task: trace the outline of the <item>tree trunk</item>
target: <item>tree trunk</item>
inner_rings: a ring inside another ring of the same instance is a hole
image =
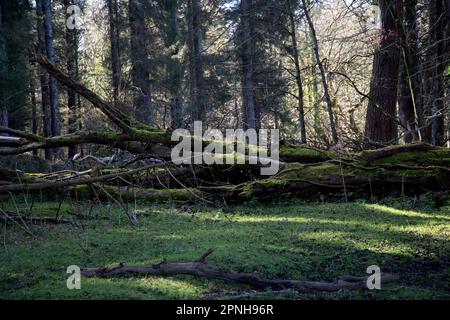
[[[334,117],[333,107],[333,103],[330,96],[324,67],[320,57],[319,47],[314,25],[310,17],[307,6],[306,1],[302,0],[303,7],[306,19],[307,19],[310,30],[310,32],[313,43],[314,52],[317,64],[319,68],[323,87],[325,99],[327,104],[327,109],[329,117],[330,128],[332,135],[333,143],[337,145],[338,137]]]
[[[180,59],[178,58],[180,48],[179,43],[180,38],[178,20],[178,7],[179,5],[178,0],[170,0],[167,9],[168,17],[167,46],[169,48],[173,48],[168,61],[168,74],[170,86],[171,99],[170,103],[171,119],[171,128],[176,129],[184,127],[183,122],[182,100],[181,96],[182,74]]]
[[[445,60],[445,44],[444,37],[446,25],[445,19],[443,15],[444,7],[443,0],[430,0],[429,5],[429,23],[430,29],[429,34],[430,44],[429,42],[430,50],[431,63],[432,68],[429,89],[430,87],[429,105],[431,108],[432,123],[431,124],[431,143],[434,145],[443,145],[444,141],[444,85],[444,72],[446,67]]]
[[[52,64],[56,64],[56,54],[53,42],[54,42],[53,16],[52,11],[51,0],[42,0],[43,6],[44,17],[45,39],[47,54],[49,60]],[[51,133],[53,136],[57,136],[61,134],[61,119],[59,102],[58,89],[58,85],[56,79],[50,76],[49,79],[50,110],[51,114]],[[54,152],[59,153],[59,149],[55,149]]]
[[[173,98],[172,99],[170,103],[171,119],[171,128],[174,129],[184,128],[183,121],[182,103],[180,97],[177,96]]]
[[[288,4],[289,6],[289,13],[290,31],[292,46],[293,53],[292,53],[295,66],[296,73],[295,75],[297,87],[297,107],[299,115],[300,139],[301,143],[307,143],[305,120],[304,109],[302,80],[298,48],[297,41],[297,37],[296,26],[295,21],[294,10],[292,6],[292,0],[289,0]]]
[[[145,12],[143,6],[142,0],[129,0],[129,15],[130,37],[131,58],[132,68],[132,78],[134,94],[134,106],[137,119],[145,124],[152,125],[154,121],[153,112],[149,68],[149,62],[147,56],[147,48],[148,38],[145,17]]]
[[[381,27],[379,48],[376,51],[374,56],[372,77],[370,91],[370,98],[367,110],[366,119],[365,136],[370,142],[381,143],[392,143],[396,142],[397,136],[396,106],[400,59],[398,22],[397,24],[396,19],[401,19],[402,7],[402,0],[380,0]]]
[[[251,25],[251,12],[252,0],[241,0],[240,9],[241,10],[242,54],[243,88],[242,87],[243,95],[244,127],[246,129],[253,128],[254,130],[257,126],[256,119],[256,114],[254,97],[253,78],[253,43]]]
[[[34,134],[38,134],[37,110],[36,92],[35,81],[35,72],[33,67],[30,67],[30,80],[29,84],[30,96],[32,111],[32,117],[31,122],[32,120],[32,133]],[[33,150],[33,155],[37,156],[37,150]]]
[[[5,106],[3,104],[2,106],[3,98],[0,94],[0,125],[6,127],[8,127],[9,122],[8,119],[8,112]],[[0,36],[2,33],[2,10],[1,1],[0,4]]]
[[[9,125],[9,113],[7,108],[3,106],[1,106],[0,109],[0,125],[6,127],[10,126]]]
[[[69,76],[76,81],[78,81],[77,74],[78,46],[78,30],[76,29],[65,28],[66,44],[67,72]],[[68,132],[73,133],[77,131],[77,96],[74,91],[69,89],[67,92],[68,96],[68,106],[69,110],[68,125],[69,125]],[[78,152],[78,149],[76,145],[71,145],[69,149],[68,155],[70,159],[74,157]],[[64,0],[64,5],[66,8],[74,4],[74,0]],[[70,17],[69,13],[66,14],[66,20]]]
[[[118,9],[118,5],[117,0],[107,0],[108,11],[109,21],[109,34],[111,50],[111,58],[112,78],[113,94],[113,98],[114,104],[117,104],[119,96],[120,87],[121,79],[121,70],[120,53],[119,42]]]
[[[202,19],[201,0],[188,0],[188,44],[190,65],[191,107],[191,126],[196,120],[204,121],[206,117],[205,103],[204,84],[203,56],[202,35]]]
[[[319,92],[317,78],[316,69],[315,67],[310,67],[309,70],[310,81],[308,81],[308,99],[309,107],[313,109],[313,113],[314,121],[313,125],[316,138],[317,139],[323,136],[322,115],[322,109],[321,104],[319,98]],[[307,57],[308,61],[307,64],[314,66],[314,53],[313,46],[311,46],[308,51]],[[309,38],[308,38],[308,43],[312,43]],[[308,33],[307,36],[310,36]]]
[[[124,113],[107,103],[100,97],[90,90],[78,82],[75,81],[65,74],[54,65],[50,63],[48,59],[37,50],[33,52],[35,60],[46,69],[48,73],[70,89],[75,91],[93,104],[93,106],[101,110],[111,121],[125,132],[129,133],[134,132],[137,136],[140,132],[135,130],[131,123],[136,124],[136,121],[128,118]]]
[[[420,139],[420,132],[417,132],[419,122],[418,115],[418,110],[421,110],[419,94],[420,85],[419,70],[418,45],[418,37],[417,16],[416,12],[417,0],[405,0],[405,13],[404,28],[402,32],[402,39],[399,94],[399,119],[404,131],[404,140],[407,144]]]
[[[43,125],[42,125],[44,137],[48,137],[52,136],[51,117],[50,97],[48,83],[49,85],[49,76],[43,68],[39,68],[41,89],[41,106],[43,118]],[[37,27],[38,35],[38,40],[39,46],[42,51],[46,52],[45,30],[44,23],[43,0],[36,0]],[[45,159],[49,161],[52,157],[52,149],[45,149]]]

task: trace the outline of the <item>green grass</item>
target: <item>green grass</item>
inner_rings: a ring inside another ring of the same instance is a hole
[[[381,290],[363,290],[326,293],[298,294],[294,292],[260,292],[250,298],[301,299],[450,299],[450,207],[408,210],[409,204],[367,204],[362,202],[345,204],[299,204],[295,203],[263,205],[253,203],[231,208],[226,216],[219,209],[195,208],[188,213],[167,205],[138,205],[138,226],[131,226],[119,208],[106,205],[94,208],[92,215],[99,219],[80,221],[72,225],[29,225],[33,235],[29,235],[17,226],[2,224],[0,234],[0,299],[195,299],[210,298],[221,299],[238,295],[243,297],[254,289],[244,286],[188,276],[166,277],[145,277],[118,279],[82,278],[82,290],[67,290],[66,285],[66,269],[69,265],[90,266],[102,266],[120,263],[142,265],[155,264],[164,258],[172,262],[193,260],[210,247],[216,250],[208,259],[208,263],[242,272],[256,272],[269,278],[285,278],[324,281],[333,281],[339,274],[364,275],[367,267],[374,264],[380,266],[382,271],[398,274],[401,278],[400,282],[383,286]],[[33,211],[49,217],[55,214],[58,203],[35,203]],[[72,219],[68,212],[87,213],[89,206],[64,203],[61,209],[64,218]],[[12,203],[2,205],[12,208]]]

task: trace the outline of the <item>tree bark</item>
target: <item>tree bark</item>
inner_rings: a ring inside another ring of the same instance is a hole
[[[319,68],[321,77],[324,94],[327,105],[327,109],[329,117],[330,128],[332,135],[333,143],[337,144],[339,139],[338,138],[334,117],[333,107],[333,103],[331,99],[327,82],[325,70],[322,61],[320,57],[319,46],[316,34],[314,25],[309,14],[309,11],[305,0],[302,0],[303,7],[306,19],[307,19],[313,44],[314,52],[317,64]]]
[[[35,83],[35,72],[33,67],[31,65],[30,70],[30,82],[29,84],[30,96],[32,111],[31,119],[32,123],[32,133],[36,135],[38,134],[38,129],[37,108],[36,90]],[[37,156],[37,150],[33,150],[33,155]]]
[[[52,0],[42,0],[43,6],[44,17],[45,39],[47,55],[49,60],[52,64],[56,64],[56,54],[54,46],[54,32],[53,23],[52,4]],[[50,76],[49,81],[50,108],[51,116],[51,133],[53,136],[57,136],[61,134],[61,120],[59,100],[58,91],[58,85],[56,79]],[[58,153],[61,151],[55,148],[54,153]]]
[[[41,107],[43,116],[42,121],[43,134],[46,138],[52,136],[51,117],[52,119],[51,112],[50,100],[49,87],[49,76],[43,68],[39,68],[41,89]],[[40,49],[44,52],[46,52],[45,30],[44,23],[43,0],[36,0],[37,25],[38,41]],[[45,149],[45,159],[49,161],[52,157],[52,149]]]
[[[0,125],[3,126],[8,127],[9,125],[9,113],[7,108],[3,106],[1,106],[0,109]]]
[[[88,178],[81,178],[62,181],[58,181],[40,182],[29,184],[24,183],[4,185],[0,185],[0,193],[4,192],[31,191],[49,189],[54,189],[72,186],[82,185],[108,181],[117,179],[127,177],[140,172],[151,169],[161,167],[165,167],[169,165],[169,162],[158,163],[149,165],[135,169],[122,172],[95,176]]]
[[[444,9],[444,4],[443,0],[429,0],[429,24],[430,28],[429,35],[430,42],[429,40],[431,62],[429,62],[432,67],[431,76],[429,80],[430,95],[428,100],[428,104],[431,108],[431,114],[432,118],[431,127],[431,144],[439,146],[444,144],[444,91],[444,72],[446,67],[445,60],[445,43],[444,39],[446,24],[443,13]]]
[[[166,37],[167,47],[171,48],[170,57],[168,61],[168,75],[170,86],[169,90],[171,95],[170,107],[171,117],[171,129],[184,128],[183,119],[183,115],[181,91],[182,79],[181,63],[179,58],[180,44],[179,45],[180,37],[178,19],[179,0],[169,0],[167,9],[168,19],[168,28]]]
[[[8,127],[9,122],[8,117],[8,111],[4,105],[2,104],[3,100],[3,96],[0,95],[0,125],[3,126]],[[2,33],[2,5],[0,2],[0,36]]]
[[[123,264],[110,268],[83,268],[81,272],[83,276],[92,277],[117,277],[137,275],[158,275],[171,276],[184,274],[215,279],[223,280],[229,282],[246,284],[258,289],[265,289],[270,288],[274,290],[284,290],[288,288],[304,293],[317,291],[334,292],[347,289],[354,289],[367,288],[367,284],[368,276],[363,277],[347,276],[340,277],[333,283],[314,281],[286,280],[282,279],[270,279],[264,278],[256,274],[234,272],[228,269],[212,266],[206,263],[206,258],[214,251],[211,248],[195,261],[190,262],[170,263],[165,260],[158,264],[150,266],[127,266]],[[398,281],[398,276],[390,274],[381,274],[381,283],[386,283]]]
[[[399,119],[404,131],[404,142],[409,143],[414,141],[421,140],[421,136],[418,130],[419,125],[418,112],[421,108],[419,91],[420,82],[418,48],[418,34],[416,6],[417,6],[417,0],[405,0],[405,13],[404,26],[402,32],[401,60],[400,73],[399,96],[398,105],[399,103]]]
[[[367,108],[365,132],[365,136],[370,142],[381,143],[394,143],[398,135],[397,128],[396,106],[400,59],[399,40],[400,40],[397,19],[401,19],[402,15],[402,0],[380,0],[381,27],[379,48],[376,51],[374,56],[372,77],[370,91],[370,100]]]
[[[119,98],[120,85],[121,83],[121,68],[120,53],[119,42],[118,9],[118,5],[117,0],[107,0],[108,11],[109,21],[109,34],[111,50],[111,60],[112,76],[113,98],[114,103],[116,106]]]
[[[301,143],[307,143],[306,127],[305,122],[304,106],[303,97],[304,96],[303,92],[302,79],[297,40],[297,33],[295,21],[295,14],[294,9],[292,5],[292,0],[288,0],[289,9],[288,7],[289,13],[290,32],[292,44],[292,54],[295,66],[296,74],[295,74],[297,89],[297,108],[299,115],[300,139]]]
[[[66,27],[65,29],[66,43],[66,58],[67,70],[68,76],[78,82],[77,64],[78,66],[78,31],[76,28],[72,30]],[[77,130],[78,121],[77,112],[77,96],[74,90],[69,89],[67,92],[67,101],[69,110],[68,123],[68,133],[75,133]],[[70,146],[68,151],[68,155],[70,159],[76,154],[78,153],[78,147],[75,145]],[[74,4],[74,0],[64,0],[64,5],[67,9],[69,6]],[[70,17],[70,13],[66,13],[66,20]]]
[[[201,0],[189,0],[188,3],[188,42],[190,71],[191,101],[191,127],[194,121],[204,121],[206,117],[205,103],[204,84],[203,56],[202,35],[202,19]]]
[[[241,0],[240,9],[241,13],[242,53],[242,61],[243,83],[243,100],[244,122],[244,129],[250,129],[248,128],[256,129],[258,126],[256,122],[256,111],[254,98],[253,77],[253,47],[251,15],[252,0]]]
[[[447,24],[448,26],[449,22],[448,21],[450,21],[450,0],[445,0],[445,5],[447,20],[448,18]]]
[[[123,113],[121,111],[105,102],[102,98],[81,84],[71,78],[60,70],[53,64],[41,53],[34,47],[35,51],[33,53],[36,61],[44,68],[46,69],[48,73],[63,84],[68,88],[73,90],[93,104],[93,106],[102,111],[110,120],[113,123],[124,131],[129,133],[137,130],[132,125],[132,121]]]
[[[130,40],[132,71],[132,78],[134,94],[134,106],[136,118],[143,123],[150,125],[154,123],[152,100],[149,67],[149,61],[147,57],[147,53],[148,37],[145,18],[145,9],[141,0],[129,0],[129,14]]]
[[[311,67],[309,71],[310,71],[310,80],[308,84],[308,99],[309,107],[313,109],[313,113],[314,121],[313,125],[315,134],[317,139],[323,136],[322,115],[322,109],[321,104],[319,98],[319,94],[317,78],[316,69],[315,67]],[[314,58],[314,50],[312,45],[307,55],[308,60],[307,64],[315,65]],[[311,36],[307,33],[308,38]],[[312,43],[312,41],[309,42]]]

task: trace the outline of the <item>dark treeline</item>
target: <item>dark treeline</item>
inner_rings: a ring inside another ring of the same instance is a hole
[[[419,141],[443,146],[449,141],[450,4],[449,0],[380,0],[375,7],[368,1],[345,2],[337,0],[328,2],[304,0],[248,0],[234,1],[212,0],[165,0],[153,1],[131,0],[1,0],[0,8],[0,126],[24,130],[48,137],[75,132],[81,128],[94,129],[107,126],[101,115],[90,109],[88,103],[71,90],[67,91],[33,61],[28,49],[32,43],[37,43],[48,59],[75,80],[82,82],[126,113],[151,126],[162,128],[191,128],[195,120],[202,120],[206,126],[218,128],[252,128],[273,127],[281,129],[283,139],[291,143],[303,143],[326,148],[336,145],[353,149]],[[57,148],[45,150],[45,158],[64,158],[66,151]],[[67,155],[73,157],[79,150],[71,145]]]

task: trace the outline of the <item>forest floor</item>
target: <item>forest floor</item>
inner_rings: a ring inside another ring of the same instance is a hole
[[[173,205],[136,205],[138,225],[132,226],[121,209],[114,205],[94,206],[90,218],[71,224],[28,225],[32,236],[13,224],[1,224],[0,237],[0,299],[220,299],[224,298],[287,299],[450,299],[450,208],[448,204],[438,208],[424,200],[417,204],[408,199],[403,201],[386,199],[382,203],[374,204],[359,202],[344,204],[303,204],[295,202],[265,205],[254,203],[230,207],[225,214],[222,210],[200,207],[181,208]],[[68,290],[66,285],[68,265],[96,267],[112,265],[122,262],[131,265],[148,265],[158,263],[164,258],[169,262],[193,261],[209,248],[216,250],[208,259],[209,264],[241,272],[255,272],[270,278],[332,281],[339,275],[365,276],[368,265],[378,265],[382,272],[394,273],[401,277],[399,282],[381,286],[381,290],[365,290],[302,294],[291,291],[276,292],[268,291],[257,292],[248,286],[189,276],[121,278],[117,279],[81,278],[81,290]],[[73,214],[84,214],[89,211],[89,204],[80,205],[64,202],[59,213],[65,219],[72,219]],[[55,202],[43,202],[33,204],[33,215],[54,216],[59,204]],[[12,210],[16,206],[12,203],[3,203],[2,207]],[[25,205],[17,204],[22,211],[27,211]]]

